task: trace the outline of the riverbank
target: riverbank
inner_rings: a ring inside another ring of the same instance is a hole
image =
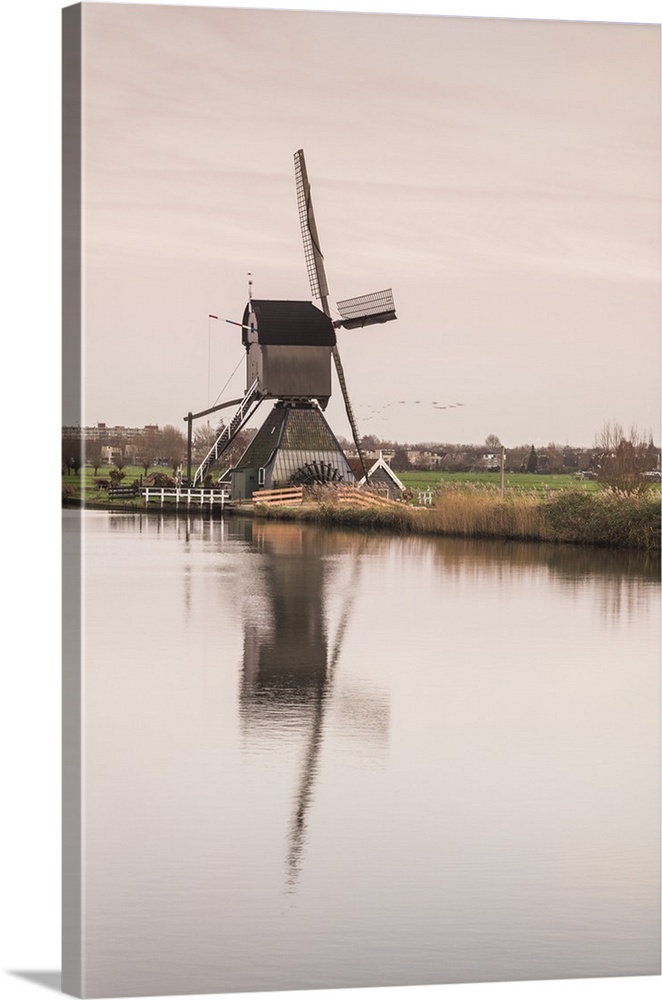
[[[468,486],[464,488],[451,487],[440,492],[431,506],[416,507],[401,503],[357,506],[328,491],[298,507],[269,507],[258,505],[255,513],[260,517],[307,521],[330,525],[359,527],[365,529],[471,538],[485,538],[566,543],[638,549],[652,551],[660,550],[661,521],[659,493],[650,491],[634,494],[605,490],[591,493],[568,489],[544,495],[506,490],[502,497],[498,490]]]
[[[402,502],[388,502],[376,497],[370,502],[370,494],[338,491],[323,488],[310,490],[304,503],[296,506],[243,504],[240,508],[178,505],[172,504],[146,506],[143,499],[108,501],[63,496],[63,507],[121,512],[178,514],[188,509],[206,517],[220,517],[224,513],[242,513],[264,518],[292,520],[402,534],[435,535],[473,539],[483,538],[575,544],[660,551],[661,525],[660,494],[655,489],[633,494],[604,489],[594,492],[569,489],[551,491],[506,489],[502,495],[498,489],[487,486],[450,485],[437,492],[430,506],[416,506]]]

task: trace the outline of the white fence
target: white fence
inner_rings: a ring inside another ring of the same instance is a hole
[[[186,487],[142,487],[141,493],[146,505],[151,501],[160,501],[160,505],[164,506],[165,502],[174,500],[176,505],[184,504],[188,506],[195,505],[202,507],[206,505],[210,507],[218,506],[222,509],[231,496],[230,492],[224,489],[209,489]]]

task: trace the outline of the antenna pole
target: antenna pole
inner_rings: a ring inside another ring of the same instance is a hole
[[[192,426],[193,416],[191,411],[189,411],[187,417],[185,418],[188,424],[187,435],[187,485],[190,486],[191,482],[192,452]]]
[[[212,314],[208,314],[208,374],[207,383],[208,393],[208,408],[210,405],[210,389],[211,367],[211,319],[218,320],[218,316]]]

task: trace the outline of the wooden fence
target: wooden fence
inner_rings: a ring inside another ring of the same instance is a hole
[[[118,486],[110,485],[108,489],[109,499],[113,500],[118,499],[125,499],[134,498],[140,494],[140,488],[137,483],[129,486]]]
[[[263,504],[268,506],[277,505],[300,505],[303,501],[303,487],[293,487],[273,490],[263,490],[255,491],[252,498],[254,506],[259,504]]]
[[[380,507],[395,508],[402,509],[402,501],[393,500],[383,495],[368,490],[347,486],[336,488],[334,498],[338,503],[362,507]]]

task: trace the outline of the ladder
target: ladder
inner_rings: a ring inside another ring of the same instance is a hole
[[[202,461],[195,474],[192,485],[196,487],[202,484],[208,472],[228,446],[239,431],[256,409],[263,398],[257,378],[246,392],[237,411],[228,425],[224,427],[221,433],[210,450]]]

